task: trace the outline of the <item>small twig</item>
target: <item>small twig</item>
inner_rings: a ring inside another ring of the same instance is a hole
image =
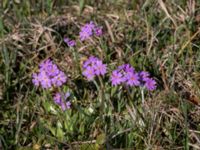
[[[117,133],[111,137],[112,139],[121,134],[131,131],[133,128],[129,128],[127,129],[126,129],[122,131]]]
[[[175,27],[177,27],[177,23],[175,21],[169,13],[163,1],[162,0],[158,0],[158,2],[162,9],[165,13],[168,18],[172,21]]]
[[[185,48],[186,48],[189,43],[200,33],[200,27],[197,32],[193,34],[193,36],[182,46],[180,52],[179,50],[178,56],[180,56]]]
[[[92,144],[96,143],[96,140],[93,140],[89,141],[76,141],[69,144],[74,145],[76,145],[89,144],[91,143]]]
[[[113,43],[115,42],[115,39],[111,28],[108,22],[108,21],[105,20],[105,23],[108,29],[108,32],[110,36]]]

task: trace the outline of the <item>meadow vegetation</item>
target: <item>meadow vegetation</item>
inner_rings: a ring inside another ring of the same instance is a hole
[[[200,1],[195,0],[94,0],[6,0],[0,0],[0,149],[75,149],[80,150],[117,149],[146,149],[150,150],[179,149],[200,149]]]

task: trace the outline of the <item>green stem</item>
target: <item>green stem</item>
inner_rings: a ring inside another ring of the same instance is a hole
[[[142,104],[144,104],[144,87],[142,87],[140,88],[142,99]]]
[[[138,106],[136,106],[134,102],[132,103],[136,110],[138,115],[139,115],[144,123],[145,125],[146,123],[146,119],[145,121],[144,117],[140,111],[139,112]],[[132,99],[131,94],[129,90],[129,89],[126,88],[127,92],[128,90],[127,97],[130,102],[132,101]]]
[[[104,95],[104,85],[101,77],[99,75],[98,79],[99,77],[100,85],[100,92],[99,90],[100,94],[99,92],[100,98],[100,102],[101,104],[100,103],[101,107],[101,111],[103,114],[104,110],[104,105],[105,107],[104,102],[105,102]]]
[[[79,63],[78,53],[75,48],[70,48],[72,51],[73,56],[74,60],[73,58],[76,69],[77,70],[80,72],[81,72],[81,70],[79,66],[79,65],[78,61]]]
[[[99,99],[101,112],[103,113],[104,109],[104,100],[105,102],[104,98],[103,93],[104,95],[104,87],[103,82],[101,77],[98,77],[100,85],[100,87],[98,84],[94,79],[93,82],[97,88],[98,92]]]

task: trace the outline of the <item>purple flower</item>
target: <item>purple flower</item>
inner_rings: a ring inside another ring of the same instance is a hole
[[[47,69],[46,67],[45,69],[48,76],[53,77],[58,75],[60,71],[57,66],[58,65],[53,64],[48,66],[47,65]]]
[[[96,36],[101,36],[103,34],[102,27],[96,27],[94,30]]]
[[[95,62],[97,63],[94,65],[95,74],[98,75],[105,75],[106,73],[106,68],[107,70],[106,65],[107,64],[103,64],[102,61],[99,60]]]
[[[64,93],[66,94],[62,93],[56,93],[54,97],[53,98],[54,102],[58,105],[61,106],[62,110],[65,111],[66,109],[70,109],[71,105],[71,102],[70,101],[66,101],[67,99],[70,95],[70,93],[68,92]]]
[[[100,60],[96,57],[92,56],[90,56],[83,64],[83,68],[88,68],[86,67],[95,65],[96,61]]]
[[[135,70],[130,64],[125,64],[124,69],[126,72],[133,72],[134,74]]]
[[[128,72],[126,75],[126,84],[132,86],[136,86],[140,85],[139,79],[139,75],[136,73],[132,72]]]
[[[118,71],[124,71],[125,73],[130,72],[135,72],[135,69],[129,64],[124,64],[118,67]]]
[[[71,102],[69,101],[65,102],[67,103],[63,103],[60,105],[63,111],[67,110],[65,109],[70,109],[71,107]]]
[[[75,40],[72,40],[68,42],[68,46],[70,47],[74,47],[76,44]]]
[[[80,40],[83,41],[87,39],[91,36],[87,31],[82,31],[78,34],[80,34],[79,37],[80,35]]]
[[[57,65],[53,63],[50,59],[48,59],[46,60],[41,63],[40,62],[39,68],[40,66],[39,71],[39,73],[38,74],[34,73],[32,77],[33,77],[32,81],[35,86],[37,86],[41,85],[42,87],[43,88],[48,89],[46,88],[51,88],[53,84],[55,86],[60,86],[64,83],[66,82],[67,78],[65,74],[61,71],[58,69]]]
[[[118,66],[118,67],[115,71],[114,70],[111,76],[112,85],[117,85],[121,83],[124,83],[130,86],[136,86],[140,85],[139,74],[135,72],[135,69],[129,64],[125,64]],[[115,77],[116,79],[116,84],[115,81]]]
[[[57,75],[59,73],[59,69],[58,69],[57,65],[53,64],[53,63],[50,59],[46,59],[48,60],[42,62],[39,66],[40,66],[40,72],[44,72],[42,71],[46,72],[47,75],[52,77]]]
[[[66,44],[68,44],[68,43],[70,39],[65,37],[64,39],[63,39]]]
[[[141,85],[142,86],[146,87],[147,89],[151,91],[155,89],[156,89],[156,81],[154,79],[150,78],[150,76],[149,72],[143,71],[142,70],[139,74]]]
[[[52,77],[52,81],[53,85],[58,87],[63,85],[67,80],[67,78],[65,74],[63,73],[65,72],[60,71],[58,75],[53,78]]]
[[[39,86],[40,84],[40,79],[38,75],[38,74],[35,73],[31,76],[33,77],[32,81],[35,86]]]
[[[45,71],[41,71],[43,72],[40,72],[38,76],[40,80],[41,84],[42,87],[46,89],[49,88],[53,87],[52,86],[51,80],[48,75],[47,75]]]
[[[139,74],[141,81],[145,81],[149,78],[150,74],[149,73],[145,71],[141,71]]]
[[[97,36],[101,36],[103,32],[102,31],[102,27],[97,26],[93,23],[95,22],[90,21],[92,22],[85,24],[82,28],[81,26],[81,30],[79,34],[80,40],[83,41],[89,38],[95,34]]]
[[[124,83],[124,78],[122,74],[123,73],[121,73],[116,70],[115,70],[112,72],[111,79],[110,79],[113,86],[115,86],[121,84],[123,81]]]
[[[64,96],[65,99],[67,99],[70,95],[69,91],[68,93],[67,91]]]
[[[117,69],[113,71],[110,80],[111,78],[111,84],[115,86],[121,84],[121,83],[125,83],[126,85],[133,86],[139,86],[146,87],[147,89],[151,91],[155,89],[156,89],[156,81],[148,76],[150,76],[151,75],[147,72],[146,71],[142,71],[138,73],[135,70],[130,64],[124,64],[120,66],[119,65]]]
[[[94,23],[92,21],[88,24],[89,23],[85,24],[82,28],[81,26],[81,30],[79,34],[81,42],[82,41],[83,41],[89,38],[93,35],[93,30],[95,27]]]
[[[53,98],[55,103],[57,104],[61,104],[61,94],[60,93],[56,93],[54,97]]]
[[[41,63],[40,62],[39,68],[40,66],[40,71],[47,71],[47,68],[52,65],[53,65],[52,61],[49,59],[46,60]]]
[[[89,66],[83,71],[83,74],[89,81],[93,79],[95,75],[95,71],[93,67]]]
[[[70,109],[71,107],[71,102],[69,101],[67,101],[66,104],[67,109]]]
[[[83,63],[83,74],[88,80],[92,80],[95,76],[95,75],[99,76],[97,75],[105,75],[107,71],[106,72],[107,68],[106,64],[103,64],[102,60],[98,59],[97,57],[91,56]]]
[[[147,78],[144,85],[148,90],[152,91],[156,89],[156,81],[155,80],[151,78]]]
[[[64,42],[70,47],[74,47],[76,44],[75,40],[71,40],[68,38],[64,38]]]

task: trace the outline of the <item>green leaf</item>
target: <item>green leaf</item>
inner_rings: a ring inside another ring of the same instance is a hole
[[[46,100],[43,104],[46,111],[48,112],[52,109],[50,109],[51,106]]]
[[[117,90],[117,86],[113,86],[115,87],[111,88],[111,97],[115,94]]]
[[[101,147],[97,144],[87,143],[88,144],[84,144],[80,146],[80,150],[99,150],[100,148]]]
[[[64,133],[60,127],[57,127],[56,134],[57,137],[61,140],[63,140],[64,136]]]
[[[101,133],[103,134],[98,135],[96,142],[97,144],[102,145],[105,141],[106,137],[105,133]]]
[[[0,36],[3,36],[4,30],[3,20],[1,18],[0,20]]]
[[[3,8],[7,8],[6,7],[8,3],[8,0],[3,0]]]
[[[55,136],[56,135],[55,132],[55,128],[48,126],[48,127],[52,134],[53,135]]]
[[[84,8],[85,2],[85,0],[79,0],[79,2],[80,14],[81,14]]]
[[[52,12],[53,4],[52,0],[47,0],[46,3],[47,7],[47,11],[50,15]]]
[[[85,131],[85,127],[84,123],[81,123],[79,129],[80,133],[83,135]]]

